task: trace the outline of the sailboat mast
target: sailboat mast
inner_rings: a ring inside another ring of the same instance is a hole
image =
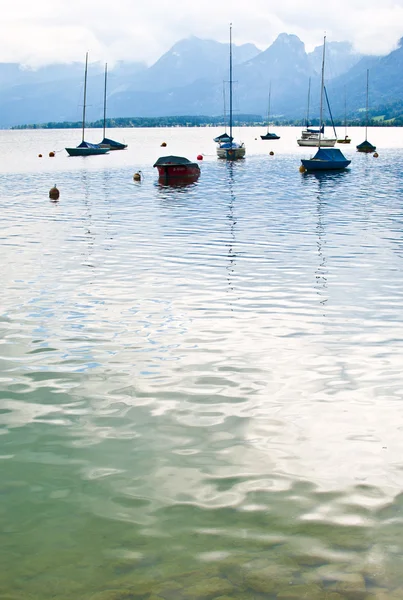
[[[323,51],[322,66],[321,85],[320,106],[320,113],[319,134],[319,138],[318,145],[320,149],[321,143],[321,133],[322,129],[323,113],[323,105],[324,83],[324,78],[325,56],[325,49],[326,35],[324,36]]]
[[[311,82],[311,78],[309,78],[308,92],[307,111],[306,124],[306,128],[310,127],[309,126],[309,119],[310,101],[310,94]]]
[[[267,127],[267,133],[269,133],[270,115],[271,96],[271,83],[270,81],[269,89],[269,93],[268,110]]]
[[[368,120],[368,103],[369,85],[369,69],[367,69],[367,77],[366,96],[366,121],[365,136],[365,140],[367,140],[367,136]]]
[[[105,65],[105,70],[104,89],[104,104],[103,123],[103,139],[105,139],[106,121],[106,102],[107,96],[106,98],[107,82],[107,62]]]
[[[88,51],[86,54],[85,70],[84,85],[83,111],[82,124],[82,143],[84,140],[85,123],[86,107],[86,97],[87,79],[88,59]]]
[[[223,81],[223,97],[224,115],[224,130],[226,134],[227,127],[226,108],[226,100],[225,85],[225,81]]]
[[[232,22],[230,25],[230,55],[229,76],[229,90],[230,94],[229,103],[229,125],[230,129],[231,147],[232,149]]]
[[[346,87],[345,85],[344,92],[344,104],[345,120],[344,118],[345,124],[345,138],[347,138],[347,112],[346,105],[347,107],[346,100]]]

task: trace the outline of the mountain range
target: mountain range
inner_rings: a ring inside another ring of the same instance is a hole
[[[226,83],[228,79],[229,45],[214,41],[190,37],[178,42],[150,67],[140,62],[120,62],[108,69],[108,117],[150,117],[184,115],[222,115],[228,94]],[[307,111],[308,83],[311,78],[311,95],[310,114],[317,117],[319,100],[320,76],[323,46],[319,46],[311,52],[306,52],[304,43],[295,35],[283,33],[263,52],[252,44],[233,45],[234,85],[234,108],[240,112],[265,115],[267,110],[268,92],[271,85],[271,115],[278,119],[302,119]],[[33,70],[14,63],[0,63],[0,127],[5,128],[22,124],[73,121],[81,121],[84,69],[81,63],[55,64]],[[396,50],[385,56],[367,56],[356,53],[349,42],[327,42],[326,47],[326,84],[334,117],[342,117],[346,102],[348,115],[356,114],[366,106],[366,70],[370,70],[370,106],[394,104],[403,100],[403,82],[400,76],[403,64],[403,37]],[[103,107],[104,64],[90,62],[88,73],[87,100],[87,121],[101,119]]]

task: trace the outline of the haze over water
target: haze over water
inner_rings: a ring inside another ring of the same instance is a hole
[[[246,141],[247,159],[231,164],[216,159],[213,138],[221,129],[114,129],[109,136],[130,145],[126,151],[85,158],[68,158],[63,147],[80,143],[80,131],[2,131],[0,147],[1,218],[0,367],[0,599],[187,600],[238,599],[380,600],[402,598],[403,504],[402,302],[403,298],[403,146],[400,129],[369,129],[368,139],[377,146],[379,158],[354,152],[364,138],[364,129],[348,130],[353,143],[342,150],[352,161],[350,170],[318,176],[299,173],[300,160],[316,151],[297,147],[298,128],[273,128],[282,138],[276,142],[260,141],[261,128],[235,129],[235,136]],[[198,183],[180,188],[159,186],[153,162],[163,154],[178,154],[194,160],[199,153],[205,154]],[[55,182],[60,191],[60,202],[51,203],[47,194]],[[87,141],[100,141],[101,131],[88,130]],[[137,170],[144,174],[141,183],[132,182]]]

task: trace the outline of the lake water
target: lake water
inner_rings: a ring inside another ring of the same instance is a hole
[[[318,176],[299,173],[300,159],[313,153],[296,145],[299,128],[272,128],[282,136],[277,142],[260,141],[261,128],[234,130],[247,144],[247,159],[231,164],[216,160],[213,139],[222,129],[114,129],[109,135],[130,145],[126,151],[85,158],[69,158],[63,147],[80,143],[80,131],[2,131],[0,137],[1,276],[0,307],[0,600],[90,599],[95,600],[372,600],[403,599],[403,252],[403,137],[401,129],[369,129],[368,139],[377,146],[379,157],[355,153],[355,146],[366,138],[362,129],[349,129],[352,144],[342,150],[352,161],[350,170]],[[187,187],[160,187],[152,164],[159,155],[178,154],[194,159],[204,153],[199,181]],[[49,202],[48,192],[55,182],[60,191],[59,203]],[[89,130],[87,140],[99,141],[102,132]],[[134,183],[132,174],[141,169],[143,181]]]

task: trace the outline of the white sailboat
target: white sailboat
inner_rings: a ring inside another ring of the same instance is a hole
[[[319,136],[321,139],[321,147],[334,147],[336,141],[336,137],[333,138],[324,136],[324,126],[321,116],[320,123],[320,128],[316,129],[309,126],[309,118],[310,96],[311,78],[309,78],[308,93],[307,115],[306,120],[306,125],[305,129],[301,131],[301,137],[297,139],[298,146],[314,147],[318,147],[319,143]]]
[[[217,148],[217,156],[220,158],[233,161],[244,158],[246,150],[244,143],[238,143],[234,141],[232,133],[233,122],[232,84],[232,23],[230,26],[230,46],[229,85],[229,136],[224,140],[219,141]]]

